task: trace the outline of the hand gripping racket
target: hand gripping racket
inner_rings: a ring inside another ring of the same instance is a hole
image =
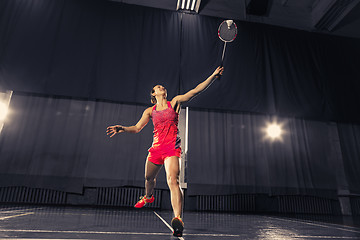
[[[234,21],[232,20],[224,20],[220,25],[218,29],[218,35],[220,39],[224,42],[224,44],[221,61],[221,66],[223,66],[223,62],[225,53],[226,45],[229,41],[230,42],[234,41],[237,35],[237,27]]]

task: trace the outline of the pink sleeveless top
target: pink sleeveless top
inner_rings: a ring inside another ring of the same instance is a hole
[[[154,131],[153,142],[152,147],[148,150],[151,152],[155,151],[159,151],[160,153],[164,153],[169,152],[175,149],[180,148],[180,143],[181,141],[179,136],[178,123],[179,114],[173,109],[169,101],[167,102],[168,108],[160,111],[156,111],[156,104],[152,110],[152,119],[154,127]]]

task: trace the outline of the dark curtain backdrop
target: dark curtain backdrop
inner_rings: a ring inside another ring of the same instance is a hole
[[[186,171],[189,195],[213,194],[262,193],[273,195],[284,194],[301,194],[334,197],[345,182],[351,193],[359,193],[359,150],[360,129],[358,125],[344,124],[329,124],[325,122],[290,118],[275,118],[267,115],[227,112],[189,110],[189,148]],[[23,186],[56,189],[63,191],[80,193],[84,187],[134,186],[143,187],[144,181],[144,166],[147,150],[151,146],[153,125],[149,123],[139,134],[122,134],[110,139],[105,133],[106,126],[118,123],[131,126],[140,118],[145,106],[85,100],[23,94],[15,94],[11,101],[9,114],[0,137],[0,186]],[[266,135],[265,129],[267,124],[275,121],[282,125],[284,132],[281,141],[272,142]],[[164,171],[160,172],[157,187],[167,189]],[[333,157],[340,141],[342,159]],[[333,137],[334,127],[339,137]],[[345,172],[339,176],[339,170]]]
[[[106,135],[106,126],[121,123],[125,125],[131,125],[137,122],[145,108],[144,106],[130,105],[101,102],[38,96],[14,95],[11,101],[10,112],[0,137],[0,186],[23,186],[56,189],[71,192],[82,192],[84,186],[94,187],[98,186],[144,186],[144,167],[148,149],[151,145],[153,127],[151,122],[138,134],[126,133],[110,138]],[[163,172],[158,181],[158,187],[167,187]]]
[[[169,97],[188,91],[209,75],[220,62],[223,43],[217,36],[217,29],[222,19],[143,7],[102,0],[2,0],[0,4],[0,85],[4,88],[25,92],[30,92],[143,104],[149,104],[148,93],[151,87],[157,83],[164,84],[168,89]],[[223,77],[198,98],[191,102],[189,106],[199,108],[242,111],[296,117],[302,117],[320,120],[360,121],[360,112],[355,110],[359,106],[360,76],[360,43],[358,39],[343,38],[244,22],[237,22],[239,33],[237,39],[227,47],[225,58],[225,72]]]
[[[213,194],[260,193],[273,195],[284,194],[316,195],[326,197],[334,197],[345,182],[351,193],[360,193],[358,172],[360,171],[359,159],[360,129],[359,125],[343,124],[329,124],[325,122],[288,118],[276,118],[265,115],[228,112],[189,110],[189,148],[186,171],[189,195]],[[0,186],[23,186],[54,189],[64,191],[81,193],[84,187],[136,186],[144,187],[144,165],[148,149],[151,145],[153,127],[151,122],[138,134],[126,133],[110,138],[105,134],[106,126],[118,123],[131,126],[140,118],[145,106],[24,94],[15,94],[11,101],[9,114],[0,137]],[[270,123],[275,121],[282,125],[284,132],[281,141],[272,142],[266,136],[265,127]],[[164,171],[160,172],[157,188],[167,188]],[[338,147],[340,141],[342,160],[335,157],[334,149]],[[334,130],[338,132],[338,138],[331,135]],[[338,175],[339,170],[345,173]]]
[[[278,119],[263,115],[253,115],[249,114],[203,111],[189,111],[189,156],[187,172],[188,176],[188,194],[213,194],[217,195],[241,193],[263,193],[272,195],[285,194],[301,194],[333,197],[337,195],[338,185],[337,163],[338,159],[332,157],[334,144],[330,137],[330,125],[324,122],[295,119],[294,118]],[[275,121],[280,124],[284,131],[281,141],[272,141],[268,138],[265,130],[268,123]],[[348,161],[348,168],[359,167],[354,158],[354,162]],[[358,186],[359,178],[347,179]],[[356,170],[354,168],[350,176],[354,177]]]
[[[141,134],[118,136],[111,140],[105,136],[105,127],[116,122],[126,125],[135,124],[148,102],[151,86],[160,83],[167,87],[169,98],[189,90],[210,75],[220,61],[223,44],[217,37],[217,29],[221,19],[148,8],[101,0],[1,0],[0,5],[0,88],[14,90],[15,94],[11,102],[12,111],[0,137],[0,159],[1,186],[20,185],[51,188],[73,192],[81,192],[83,186],[143,186],[144,164],[147,149],[151,143],[152,127],[145,128]],[[311,33],[251,23],[237,22],[239,33],[237,39],[226,48],[224,76],[186,106],[191,106],[189,137],[188,181],[190,194],[228,194],[244,192],[279,194],[317,194],[329,196],[336,192],[338,181],[346,179],[351,192],[359,192],[358,163],[359,133],[357,124],[360,120],[359,104],[360,80],[360,40]],[[262,127],[271,115],[281,116],[287,133],[282,142],[271,143],[263,139]],[[339,179],[334,170],[338,166],[330,150],[334,143],[329,140],[329,120],[343,123],[338,128],[343,158],[344,179]],[[158,187],[166,186],[162,174]]]
[[[171,12],[150,9],[100,0],[57,0],[18,1],[0,1],[0,85],[15,91],[51,94],[75,97],[104,99],[135,103],[149,104],[149,94],[152,87],[157,83],[166,84],[170,96],[177,94],[179,89],[178,78],[180,67],[180,42],[179,15]]]
[[[344,161],[344,167],[346,179],[349,185],[350,192],[356,194],[360,194],[360,126],[352,124],[338,124],[338,129],[340,138],[341,150]]]

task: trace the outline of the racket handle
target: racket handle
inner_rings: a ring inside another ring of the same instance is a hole
[[[224,44],[222,55],[220,67],[223,67],[224,59],[225,52],[226,46],[226,41]],[[218,80],[220,80],[221,76],[219,73],[217,76]]]
[[[216,76],[219,81],[221,77],[221,76],[222,75],[218,74]],[[221,62],[220,67],[223,67],[223,64],[224,62],[222,58]]]
[[[218,81],[219,79],[220,81],[221,76],[222,75],[218,74],[216,76]],[[220,66],[221,67],[223,67],[222,63]]]

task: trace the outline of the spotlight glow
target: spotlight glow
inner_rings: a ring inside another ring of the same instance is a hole
[[[7,114],[8,108],[6,104],[1,102],[0,103],[0,121],[3,121],[5,118]]]
[[[267,133],[269,137],[274,139],[280,137],[282,131],[279,125],[275,124],[272,124],[267,127]]]
[[[276,120],[272,122],[267,122],[263,129],[262,130],[262,131],[264,134],[263,140],[278,141],[282,142],[283,140],[283,136],[286,132],[283,128],[284,122],[280,123],[282,122],[278,123]]]

